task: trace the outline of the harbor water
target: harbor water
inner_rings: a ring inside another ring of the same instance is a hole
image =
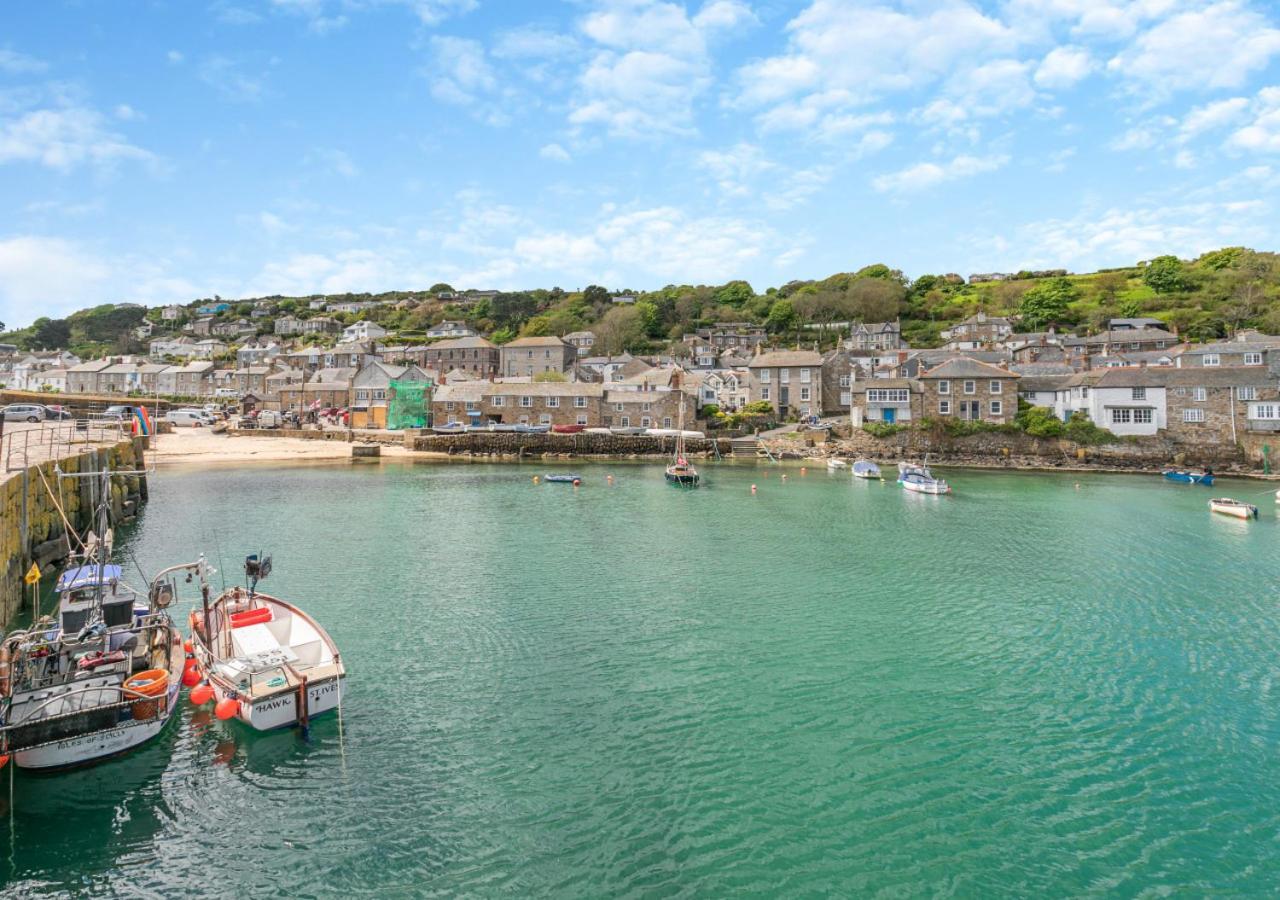
[[[262,587],[309,609],[340,644],[350,675],[341,716],[315,721],[308,741],[295,732],[255,734],[186,703],[158,741],[120,759],[58,775],[0,772],[0,871],[7,896],[402,896],[1051,895],[1267,895],[1280,883],[1280,615],[1275,576],[1280,527],[1265,483],[1222,481],[1212,490],[1149,477],[943,471],[956,493],[935,498],[821,469],[709,465],[696,492],[666,486],[660,466],[574,463],[583,485],[532,483],[546,465],[383,464],[165,471],[152,480],[150,505],[118,543],[122,564],[150,571],[206,553],[231,585],[246,553],[271,553],[276,570]],[[1224,494],[1259,503],[1260,521],[1211,517],[1206,500]]]

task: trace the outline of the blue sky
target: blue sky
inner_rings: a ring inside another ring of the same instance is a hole
[[[478,288],[604,285],[632,289],[747,278],[757,289],[883,261],[917,274],[1130,264],[1161,251],[1189,255],[1227,244],[1280,248],[1280,8],[1273,2],[1178,0],[772,0],[505,2],[486,0],[74,0],[0,7],[0,319],[12,326],[93,303],[425,287],[437,281]]]

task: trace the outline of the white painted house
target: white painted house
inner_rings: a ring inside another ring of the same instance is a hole
[[[345,328],[342,333],[341,342],[351,342],[381,339],[387,335],[388,331],[375,323],[366,320],[362,320]]]

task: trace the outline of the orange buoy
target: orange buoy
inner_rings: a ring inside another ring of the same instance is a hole
[[[239,701],[232,698],[225,698],[216,704],[215,709],[215,714],[217,718],[224,721],[236,716],[239,710]]]
[[[8,763],[10,759],[10,754],[0,754],[0,769],[3,769]]]
[[[802,466],[800,470],[800,474],[804,477],[807,473],[807,468]]]
[[[611,475],[607,475],[607,483],[611,485],[614,483],[614,477]]]
[[[753,495],[757,493],[757,485],[752,483],[751,488],[751,492]]]
[[[576,487],[580,486],[581,482],[581,480],[575,478],[572,483],[574,487]]]
[[[182,679],[182,683],[188,687],[194,687],[200,683],[201,675],[197,667],[193,667],[185,669]]]
[[[198,664],[196,659],[193,657],[186,657],[184,664],[184,672],[191,669],[196,668]]]
[[[203,684],[192,688],[189,698],[192,703],[198,706],[208,703],[214,696],[213,688],[207,684]]]
[[[191,640],[187,638],[184,642],[183,646],[185,653],[190,654],[193,652],[193,645]]]

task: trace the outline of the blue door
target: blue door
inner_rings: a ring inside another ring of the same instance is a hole
[[[884,408],[882,411],[882,418],[884,423],[889,424],[895,423],[896,415],[896,410],[892,408]]]

